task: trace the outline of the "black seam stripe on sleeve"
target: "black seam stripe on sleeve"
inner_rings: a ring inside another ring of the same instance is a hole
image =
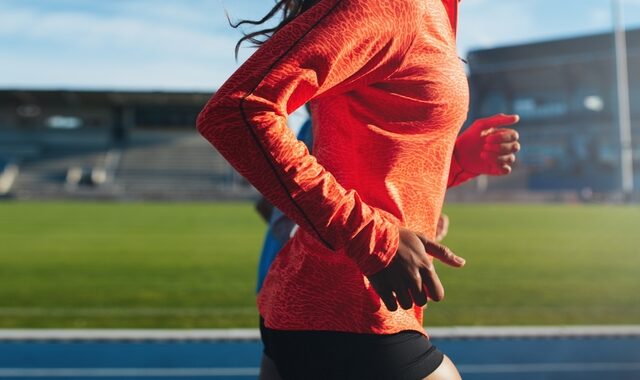
[[[452,181],[451,182],[451,186],[455,186],[456,183],[458,179],[465,171],[461,164],[460,164],[455,147],[454,146],[453,157],[453,158],[457,164],[457,165],[459,168],[459,170],[455,175]]]
[[[458,179],[461,175],[465,173],[469,174],[473,176],[478,176],[482,174],[478,173],[477,173],[467,170],[462,166],[458,157],[458,153],[456,149],[454,148],[453,154],[453,158],[457,164],[460,169],[455,175],[451,183],[452,186],[455,185]]]
[[[252,90],[246,93],[241,100],[239,105],[245,124],[265,159],[267,161],[279,183],[282,187],[292,203],[302,215],[305,220],[311,227],[318,237],[329,249],[334,250],[331,244],[320,234],[318,230],[304,211],[294,199],[287,187],[286,184],[279,174],[273,159],[267,150],[262,144],[260,140],[248,119],[245,109],[245,103],[247,98],[252,95],[254,91],[258,88],[262,81],[260,80]],[[338,0],[318,21],[311,25],[311,27],[280,56],[273,63],[266,71],[268,73],[288,54],[318,25],[336,9],[341,0]]]
[[[464,171],[458,160],[457,155],[455,148],[454,149],[453,155],[453,159],[457,164],[457,165],[459,168],[458,172],[456,173],[450,183],[450,186],[454,186],[456,183],[459,177]]]

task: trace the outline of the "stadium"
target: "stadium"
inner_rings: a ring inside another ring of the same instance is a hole
[[[205,93],[126,92],[55,90],[8,90],[0,90],[0,169],[3,195],[20,199],[55,199],[73,197],[109,199],[251,199],[257,194],[195,131],[195,119],[211,94]],[[516,175],[498,179],[484,179],[451,192],[450,199],[500,199],[504,197],[552,200],[579,200],[583,197],[616,200],[621,190],[619,131],[617,127],[617,100],[615,86],[615,67],[610,35],[604,34],[470,52],[468,59],[470,87],[472,91],[469,121],[502,111],[520,114],[522,118],[520,132],[524,142]],[[640,103],[640,30],[628,31],[629,81],[631,99],[635,189],[640,188]]]
[[[212,94],[205,92],[6,88],[0,92],[0,378],[169,378],[256,379],[261,351],[255,295],[255,270],[266,225],[253,208],[260,194],[195,130],[196,118]],[[429,305],[425,323],[436,344],[454,356],[465,379],[597,379],[606,374],[620,380],[640,378],[640,245],[638,200],[640,196],[640,28],[626,32],[632,133],[633,193],[624,194],[615,61],[611,33],[550,40],[471,51],[466,58],[471,100],[468,121],[502,112],[519,114],[522,146],[512,176],[479,178],[447,192],[445,211],[453,222],[445,243],[469,262],[463,273],[440,265],[437,270],[446,281],[447,301]],[[505,236],[511,238],[508,249],[495,247]]]

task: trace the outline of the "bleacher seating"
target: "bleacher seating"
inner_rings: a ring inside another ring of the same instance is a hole
[[[194,131],[185,132],[135,131],[125,145],[79,147],[75,146],[35,147],[20,150],[30,154],[18,155],[19,173],[11,189],[11,196],[20,199],[85,198],[142,200],[146,199],[169,200],[205,200],[231,198],[253,198],[257,192],[245,183],[206,141]]]
[[[122,152],[122,157],[115,175],[115,183],[121,187],[127,197],[149,199],[216,199],[233,196],[250,196],[254,194],[250,187],[240,185],[237,176],[224,160],[201,136],[194,132],[137,132],[131,136],[130,143]],[[228,191],[234,187],[234,192]]]
[[[73,167],[90,168],[100,165],[104,157],[104,151],[88,150],[66,147],[67,148],[45,149],[36,157],[23,158],[18,161],[20,170],[11,191],[14,196],[23,199],[55,198],[72,195],[75,189],[68,187],[66,179],[69,169]]]

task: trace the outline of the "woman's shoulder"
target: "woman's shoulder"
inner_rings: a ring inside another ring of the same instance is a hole
[[[420,0],[325,0],[328,2],[340,6],[346,7],[349,11],[354,13],[354,20],[359,20],[373,18],[388,20],[409,20],[417,18],[422,10]]]

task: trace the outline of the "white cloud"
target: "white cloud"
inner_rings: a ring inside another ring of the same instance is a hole
[[[209,32],[201,32],[188,28],[124,16],[105,18],[93,14],[74,12],[56,12],[44,14],[33,11],[20,9],[7,11],[5,8],[0,14],[0,36],[26,38],[33,42],[53,42],[83,49],[104,49],[131,50],[165,54],[180,54],[195,57],[203,56],[208,57],[216,56],[220,51],[230,51],[234,42],[232,38]]]
[[[625,23],[629,26],[638,28],[640,25],[640,0],[627,0],[623,2],[624,19]]]
[[[611,26],[611,12],[609,8],[605,7],[599,7],[597,8],[592,8],[589,12],[588,23],[590,27],[601,29],[607,28]]]
[[[31,26],[34,19],[34,12],[27,9],[19,9],[9,8],[0,3],[0,36],[11,36],[16,35],[23,30],[27,29]]]
[[[498,45],[527,39],[537,26],[532,7],[532,3],[528,1],[518,1],[502,2],[483,0],[463,0],[460,10],[460,16],[458,36],[459,49],[463,55],[470,50],[480,48],[488,48]]]
[[[588,34],[602,33],[611,30],[611,0],[463,0],[461,4],[458,41],[461,54],[466,54],[469,49],[484,48],[569,37]],[[637,27],[640,22],[640,0],[623,0],[623,4],[625,24],[629,27]]]
[[[260,18],[273,3],[261,0],[24,0],[0,0],[0,43],[7,44],[2,46],[0,86],[41,86],[159,88],[208,88],[220,86],[237,66],[233,56],[233,49],[241,33],[229,28],[224,12],[226,7],[234,19]],[[470,49],[491,47],[592,32],[596,29],[608,28],[610,0],[495,0],[462,0],[458,41],[462,57]],[[640,23],[640,0],[624,0],[626,23]],[[242,58],[254,50],[242,49]]]
[[[137,18],[141,17],[167,21],[174,23],[202,24],[210,22],[215,13],[223,14],[219,11],[223,8],[217,8],[215,12],[212,9],[210,14],[206,12],[207,8],[203,9],[202,5],[196,6],[188,6],[189,3],[177,3],[173,2],[169,3],[163,1],[145,0],[146,1],[120,2],[116,3],[117,10],[121,13],[130,15]],[[210,3],[220,4],[218,2],[210,1]]]
[[[235,67],[233,52],[236,37],[214,32],[213,25],[208,29],[193,28],[189,26],[201,17],[190,10],[185,10],[176,16],[185,24],[163,22],[154,16],[140,17],[131,4],[125,10],[107,17],[88,12],[70,11],[56,11],[44,12],[27,8],[14,8],[0,5],[0,39],[24,41],[21,47],[3,52],[3,73],[0,86],[40,85],[45,86],[70,86],[170,88],[210,88],[219,86]],[[168,17],[171,12],[178,12],[174,7],[157,6],[153,12]]]

